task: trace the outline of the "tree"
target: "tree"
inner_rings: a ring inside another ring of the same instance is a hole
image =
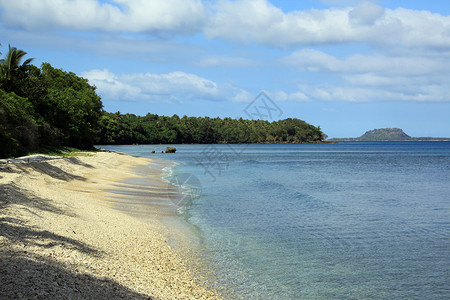
[[[33,117],[33,108],[30,102],[25,98],[20,97],[13,93],[7,93],[3,90],[0,89],[0,157],[7,157],[20,155],[24,154],[28,151],[36,149],[38,142],[38,132],[36,123]]]
[[[5,58],[0,60],[0,69],[1,85],[3,89],[7,92],[11,92],[14,88],[15,80],[18,75],[19,71],[24,68],[32,62],[33,58],[26,59],[21,65],[22,58],[28,53],[24,51],[16,48],[9,45],[9,49],[7,54]]]
[[[100,98],[95,92],[95,87],[90,85],[86,79],[79,77],[73,73],[53,68],[49,63],[44,63],[41,68],[31,65],[32,59],[23,60],[27,53],[9,45],[9,49],[4,59],[0,59],[0,157],[15,156],[28,153],[32,151],[53,150],[62,146],[76,147],[82,149],[92,149],[97,135],[98,124],[102,115],[102,103]],[[103,135],[107,136],[110,132],[118,132],[119,137],[126,124],[119,122],[114,119],[102,118]],[[128,130],[124,142],[128,143],[136,136],[142,140],[144,135],[133,135],[134,131]],[[116,142],[114,135],[107,143]]]
[[[61,130],[63,134],[63,145],[84,149],[89,149],[93,147],[95,141],[96,133],[102,110],[102,103],[100,98],[95,92],[95,87],[91,86],[86,79],[76,76],[76,74],[53,68],[49,63],[42,64],[42,78],[48,88],[48,92],[46,99],[49,108],[46,112],[42,112],[44,119],[48,121],[51,125]]]

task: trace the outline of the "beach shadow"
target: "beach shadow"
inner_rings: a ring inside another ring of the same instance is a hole
[[[20,205],[21,208],[38,215],[41,210],[69,216],[73,214],[52,204],[47,200],[38,197],[18,187],[14,184],[2,184],[0,190],[0,299],[153,299],[146,295],[135,292],[113,280],[95,277],[91,275],[82,274],[68,265],[59,262],[50,256],[34,254],[29,250],[28,245],[44,249],[63,248],[93,257],[102,257],[104,253],[76,239],[76,232],[72,230],[73,237],[64,236],[30,226],[24,221],[13,215],[5,215],[3,212],[8,210],[9,205]]]
[[[24,206],[25,208],[29,207],[44,211],[75,217],[76,215],[68,211],[58,207],[54,205],[48,200],[38,197],[27,191],[20,188],[13,183],[9,184],[0,184],[0,210],[11,204],[16,204]]]
[[[68,158],[64,158],[69,161],[73,164],[74,164],[88,168],[93,168],[95,167],[91,165],[83,162],[77,158],[75,157],[66,157]]]
[[[98,278],[90,275],[77,273],[69,269],[69,267],[59,263],[54,260],[40,256],[33,256],[27,253],[26,256],[18,251],[0,251],[1,256],[0,265],[0,298],[3,299],[147,299],[152,300],[150,296],[135,292],[124,286],[110,279]]]
[[[7,164],[0,164],[0,174],[3,173],[19,173],[19,171],[13,168]],[[2,178],[4,177],[0,175],[0,178]]]
[[[0,217],[0,236],[14,243],[25,243],[42,247],[48,248],[59,245],[85,253],[98,256],[100,253],[96,250],[83,243],[71,238],[64,237],[47,231],[37,230],[27,225],[22,221],[16,218],[10,217]],[[63,209],[59,208],[52,204],[47,200],[38,197],[21,189],[13,184],[4,184],[0,186],[0,212],[13,204],[22,206],[22,209],[26,210],[31,213],[39,216],[39,211],[45,211],[68,216],[75,217],[75,214]]]
[[[25,170],[28,167],[36,171],[37,172],[47,175],[55,179],[66,181],[75,180],[86,181],[86,178],[79,176],[71,174],[57,167],[52,165],[47,162],[37,162],[35,163],[30,163],[25,165],[27,166],[18,166],[21,170]]]
[[[50,248],[58,246],[88,254],[92,256],[100,256],[101,254],[99,251],[83,243],[71,238],[52,233],[48,231],[37,230],[28,226],[18,219],[7,217],[2,217],[0,220],[0,236],[16,244],[23,244],[32,245],[44,248]]]

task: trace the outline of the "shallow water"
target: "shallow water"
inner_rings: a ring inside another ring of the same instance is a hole
[[[199,255],[210,264],[210,277],[214,279],[217,288],[232,298],[313,299],[343,298],[436,299],[449,298],[450,236],[450,142],[352,142],[348,143],[314,145],[175,145],[177,154],[151,154],[152,150],[164,150],[162,145],[124,146],[108,146],[104,148],[130,153],[134,155],[170,159],[181,163],[168,172],[168,179],[191,187],[183,201],[175,202],[181,215],[196,228],[196,233],[201,241]]]

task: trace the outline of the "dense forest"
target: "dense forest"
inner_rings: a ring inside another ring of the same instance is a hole
[[[104,113],[100,120],[99,144],[175,144],[191,143],[202,144],[227,143],[313,143],[323,141],[326,137],[319,128],[298,119],[288,119],[271,122],[260,120],[253,120],[225,118],[193,117],[180,117],[175,114],[171,117],[154,115],[150,113],[143,117],[130,114],[122,114],[118,113]]]
[[[323,141],[326,137],[319,128],[298,119],[288,119],[272,122],[257,120],[233,119],[229,118],[189,117],[185,116],[181,118],[176,115],[169,117],[150,114],[139,116],[131,114],[111,113],[105,112],[100,97],[95,93],[96,88],[90,85],[87,80],[73,73],[54,68],[48,63],[43,63],[40,68],[31,64],[32,58],[25,59],[27,52],[10,46],[0,62],[0,157],[13,157],[37,151],[48,151],[66,146],[81,149],[92,149],[95,144],[138,144],[209,143],[310,143]]]

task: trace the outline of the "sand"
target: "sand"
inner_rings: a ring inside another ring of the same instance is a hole
[[[96,152],[77,157],[61,158],[44,157],[38,160],[26,160],[19,164],[0,164],[0,299],[202,299],[219,299],[218,294],[196,278],[189,261],[168,243],[170,229],[161,220],[157,208],[144,220],[117,209],[107,190],[118,189],[118,183],[127,178],[136,176],[136,167],[148,165],[152,160],[108,152]],[[155,170],[153,176],[155,190],[162,192],[165,184]]]

